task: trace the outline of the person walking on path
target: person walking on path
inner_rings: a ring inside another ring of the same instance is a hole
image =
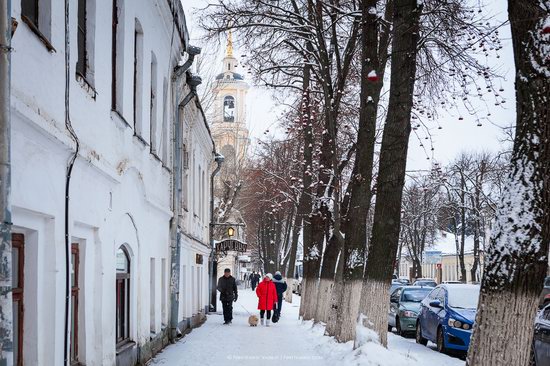
[[[224,324],[231,324],[233,316],[232,315],[232,309],[233,311],[232,302],[235,301],[236,303],[238,296],[238,292],[236,283],[235,278],[231,276],[231,272],[229,268],[225,268],[223,276],[218,279],[217,289],[220,293],[220,300],[222,303],[223,308]]]
[[[246,272],[243,276],[244,289],[245,288],[246,290],[248,283],[248,276]]]
[[[277,271],[273,279],[273,283],[275,284],[278,300],[277,305],[277,307],[275,311],[277,313],[277,317],[281,317],[281,310],[284,296],[283,295],[284,293],[287,289],[287,284],[284,280],[282,276],[280,271]]]
[[[260,312],[261,325],[269,326],[270,321],[271,317],[271,313],[277,300],[277,292],[274,283],[272,282],[273,276],[269,273],[265,275],[263,280],[256,289],[256,293],[259,299],[258,302],[258,308]],[[267,319],[264,323],[264,315],[267,311]]]
[[[256,286],[258,285],[259,275],[254,271],[253,271],[250,278],[250,282],[252,291],[255,291]]]

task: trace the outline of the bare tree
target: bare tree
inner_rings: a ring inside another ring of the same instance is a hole
[[[441,177],[446,197],[442,208],[440,217],[443,228],[455,234],[456,250],[459,268],[458,278],[463,282],[468,282],[465,260],[466,242],[468,237],[473,238],[473,248],[474,262],[470,271],[470,281],[479,281],[478,271],[480,263],[480,253],[483,249],[485,241],[485,235],[495,214],[495,207],[497,199],[500,195],[501,176],[507,171],[507,167],[500,158],[500,154],[494,155],[487,153],[463,153],[447,166]]]
[[[402,207],[401,232],[401,239],[408,255],[413,263],[413,278],[419,278],[423,277],[422,270],[423,254],[426,249],[434,243],[439,226],[438,215],[442,202],[441,186],[438,177],[422,176],[412,178],[412,182],[404,188]]]

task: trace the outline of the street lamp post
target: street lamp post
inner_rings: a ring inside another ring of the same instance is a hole
[[[216,296],[217,272],[218,249],[214,241],[214,230],[216,226],[228,226],[227,234],[230,238],[235,235],[235,230],[233,226],[240,226],[244,227],[246,224],[238,223],[215,223],[212,218],[210,225],[210,238],[211,244],[210,267],[210,312],[216,312],[217,308]],[[212,200],[211,206],[212,216],[213,219],[213,198]]]

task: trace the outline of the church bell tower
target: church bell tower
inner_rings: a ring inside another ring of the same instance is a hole
[[[238,68],[238,61],[234,55],[232,36],[231,30],[229,31],[227,41],[226,51],[222,63],[222,72],[216,76],[216,80],[213,86],[213,92],[215,96],[214,107],[214,116],[212,120],[212,133],[217,149],[225,158],[221,173],[222,180],[226,180],[238,176],[240,171],[245,163],[247,150],[249,143],[249,132],[247,127],[246,104],[247,93],[250,87],[241,74],[237,72]]]

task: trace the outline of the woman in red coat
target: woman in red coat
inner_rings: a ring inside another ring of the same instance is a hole
[[[260,283],[256,289],[256,293],[259,299],[258,304],[258,308],[260,311],[261,325],[269,326],[270,321],[271,317],[271,312],[274,308],[274,305],[278,300],[275,284],[272,281],[273,276],[269,273],[264,276],[264,280]],[[264,315],[267,310],[267,319],[264,324]]]

